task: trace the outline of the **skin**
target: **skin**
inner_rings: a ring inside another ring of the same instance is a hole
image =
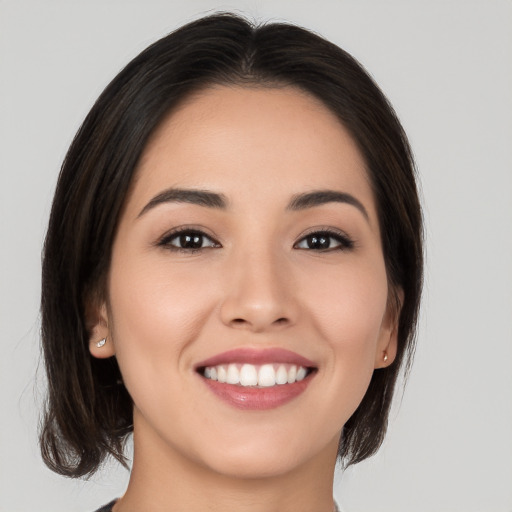
[[[396,349],[396,314],[388,306],[388,286],[375,204],[362,156],[352,138],[333,114],[316,99],[293,88],[214,87],[195,95],[165,120],[147,145],[121,218],[114,244],[108,282],[108,301],[96,308],[90,350],[95,357],[117,357],[125,384],[134,402],[134,464],[127,492],[114,508],[115,512],[180,510],[243,511],[332,511],[332,481],[340,430],[363,398],[374,370],[392,364]],[[241,410],[228,405],[210,392],[193,366],[221,352],[245,346],[256,348],[281,347],[313,360],[318,369],[305,392],[285,405],[266,411]],[[225,210],[181,202],[166,202],[147,209],[149,201],[169,187],[206,190],[223,194],[229,203]],[[294,195],[319,190],[332,190],[350,194],[362,204],[368,216],[352,204],[335,201],[293,212],[286,208]],[[192,227],[205,233],[204,248],[194,252],[171,250],[180,240],[167,238],[167,246],[158,245],[162,238],[176,227]],[[340,232],[354,243],[350,248],[332,238],[328,250],[308,249],[306,235],[327,229]],[[107,335],[107,343],[99,349],[95,342]]]

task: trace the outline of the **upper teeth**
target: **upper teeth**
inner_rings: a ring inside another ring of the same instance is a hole
[[[204,377],[223,383],[234,384],[238,384],[242,386],[251,386],[270,387],[275,385],[290,384],[304,379],[307,373],[307,369],[301,366],[284,364],[266,364],[262,365],[242,364],[231,364],[227,365],[220,365],[204,368]]]

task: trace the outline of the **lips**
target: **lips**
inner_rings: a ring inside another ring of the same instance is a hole
[[[296,353],[281,348],[263,349],[241,348],[222,353],[203,361],[196,365],[195,369],[209,389],[218,397],[229,404],[238,408],[262,410],[278,407],[301,395],[307,388],[317,369],[312,361]]]

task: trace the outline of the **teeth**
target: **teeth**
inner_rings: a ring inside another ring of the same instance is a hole
[[[290,368],[290,369],[288,372],[288,377],[287,381],[288,383],[292,383],[296,381],[297,369],[298,368],[294,365],[293,364]]]
[[[216,366],[217,372],[217,378],[218,382],[223,383],[225,383],[227,378],[227,372],[225,367],[223,366],[218,366],[217,368]],[[212,373],[210,378],[213,380],[213,373]]]
[[[305,377],[307,372],[305,368],[301,367],[300,367],[297,372],[296,380],[299,381],[303,380]]]
[[[204,369],[204,377],[211,380],[216,380],[221,383],[236,384],[243,386],[248,386],[271,387],[277,385],[291,384],[303,380],[307,374],[307,369],[301,366],[285,364],[266,364],[262,365],[242,364],[233,363],[228,365],[220,365],[212,367],[208,367]]]
[[[240,384],[243,386],[256,386],[258,383],[258,375],[255,366],[247,364],[244,364],[240,371]]]
[[[226,383],[231,384],[238,384],[240,381],[240,374],[238,369],[236,365],[231,363],[228,367],[227,374]]]
[[[276,384],[281,385],[286,384],[288,380],[288,375],[286,369],[282,364],[278,369],[276,373]]]
[[[258,373],[258,385],[262,387],[270,387],[276,385],[275,375],[275,371],[272,364],[267,364],[261,366]]]

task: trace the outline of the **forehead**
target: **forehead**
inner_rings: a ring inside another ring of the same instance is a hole
[[[218,190],[228,195],[232,192],[235,200],[242,189],[266,195],[279,192],[288,197],[309,190],[334,189],[355,194],[365,201],[369,210],[373,210],[373,201],[364,160],[353,139],[338,118],[319,100],[304,92],[292,87],[268,88],[259,87],[219,86],[196,93],[171,113],[153,134],[144,151],[137,172],[137,178],[132,190],[141,201],[165,187],[198,187]]]

